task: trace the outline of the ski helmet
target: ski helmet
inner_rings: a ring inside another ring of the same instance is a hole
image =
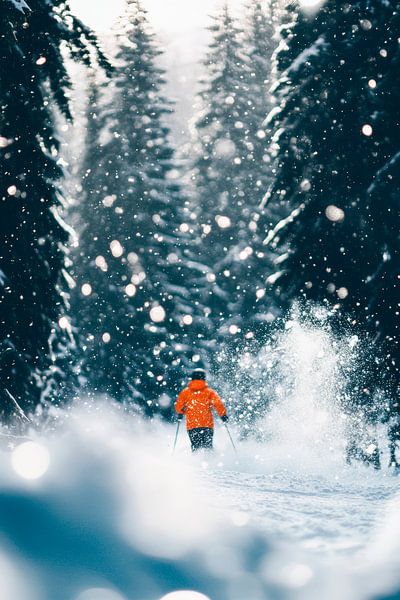
[[[200,368],[196,368],[192,373],[191,375],[191,379],[194,380],[205,380],[206,378],[206,374],[205,370]]]

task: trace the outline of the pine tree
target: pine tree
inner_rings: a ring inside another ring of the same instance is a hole
[[[195,210],[202,227],[202,261],[211,268],[208,304],[216,339],[225,339],[227,335],[253,329],[257,302],[263,297],[269,262],[269,256],[261,246],[261,239],[258,235],[259,205],[264,192],[265,172],[269,170],[265,163],[266,147],[262,123],[268,110],[268,97],[266,81],[268,77],[268,57],[262,57],[264,50],[262,36],[268,29],[267,19],[257,3],[252,16],[256,23],[250,26],[246,48],[251,45],[247,59],[244,50],[243,33],[236,25],[226,4],[209,29],[213,35],[205,63],[207,77],[202,82],[203,89],[200,95],[201,111],[196,121],[195,158],[192,175],[195,186]]]
[[[24,408],[32,407],[39,401],[41,390],[50,384],[55,347],[68,343],[68,321],[64,315],[66,287],[63,277],[65,265],[65,245],[68,239],[68,230],[60,216],[61,198],[57,183],[63,174],[59,161],[59,143],[55,133],[52,108],[56,106],[67,119],[71,118],[68,95],[71,82],[66,69],[63,48],[67,48],[72,58],[88,66],[97,58],[105,66],[106,62],[98,46],[94,34],[72,15],[67,2],[37,0],[31,10],[23,0],[1,0],[0,20],[0,145],[1,251],[0,255],[1,275],[0,300],[1,304],[0,335],[2,351],[1,368],[3,385],[17,397]],[[9,404],[4,403],[4,414],[9,413]]]
[[[248,100],[248,109],[244,116],[247,146],[254,157],[248,161],[248,171],[254,166],[254,173],[249,174],[249,178],[252,183],[251,194],[260,200],[265,189],[267,179],[266,172],[269,176],[269,170],[264,164],[270,159],[267,152],[266,135],[263,124],[267,115],[270,111],[273,99],[270,93],[272,82],[272,56],[275,48],[273,14],[271,6],[266,10],[261,2],[251,2],[247,8],[247,21],[244,38],[244,50],[247,68],[243,72],[245,88]]]
[[[83,370],[90,390],[108,394],[121,401],[132,399],[151,413],[158,408],[170,410],[169,402],[190,363],[193,343],[188,343],[197,317],[197,309],[188,289],[189,225],[184,222],[184,200],[164,118],[171,110],[170,102],[163,96],[164,72],[158,66],[159,50],[140,1],[130,0],[118,37],[117,67],[112,83],[98,98],[92,90],[84,181],[85,200],[79,208],[80,221],[84,226],[80,232],[80,243],[75,274],[78,284],[74,300],[85,347]]]
[[[396,81],[400,66],[400,54],[398,48],[398,42],[400,30],[400,4],[398,1],[386,15],[380,15],[382,27],[385,22],[384,40],[379,44],[379,63],[369,83],[371,105],[368,122],[372,124],[373,132],[380,158],[380,163],[366,194],[366,209],[371,223],[373,260],[366,278],[369,324],[381,348],[383,359],[385,382],[392,403],[391,410],[399,412],[398,396],[399,392],[400,348],[400,224],[399,202],[400,186],[399,172],[400,162],[400,91]]]
[[[393,84],[399,63],[397,39],[399,32],[399,5],[372,1],[368,2],[326,2],[314,18],[299,12],[293,22],[286,27],[277,61],[281,76],[278,88],[279,110],[274,110],[269,119],[274,129],[272,149],[275,156],[276,179],[269,193],[269,202],[282,206],[287,215],[267,236],[267,243],[278,248],[282,255],[278,285],[282,300],[288,302],[301,297],[324,303],[349,317],[352,327],[379,337],[393,366],[393,360],[398,365],[398,348],[395,344],[399,325],[397,272],[398,238],[393,221],[397,178],[391,178],[399,149],[399,113],[398,92]],[[360,386],[359,397],[363,396],[361,388],[378,386],[386,360],[367,373]]]
[[[251,234],[250,243],[255,251],[254,257],[262,259],[251,261],[248,272],[248,296],[247,303],[251,299],[246,312],[249,315],[271,309],[275,316],[279,311],[277,303],[272,302],[266,293],[269,288],[269,277],[273,269],[272,264],[274,256],[263,245],[265,227],[266,223],[271,224],[280,212],[275,210],[275,206],[266,208],[263,201],[265,193],[272,181],[271,157],[268,148],[268,138],[270,131],[266,118],[273,106],[275,99],[271,92],[274,80],[273,65],[273,55],[277,44],[278,2],[271,0],[267,6],[260,2],[250,3],[247,8],[247,24],[244,37],[244,50],[247,68],[244,72],[244,84],[248,100],[249,109],[244,118],[247,143],[250,153],[244,165],[242,177],[246,184],[246,200],[253,208],[252,220],[250,224]],[[254,286],[257,291],[254,299]]]

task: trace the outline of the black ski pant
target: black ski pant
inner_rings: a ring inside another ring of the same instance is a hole
[[[194,428],[187,431],[190,439],[191,444],[192,452],[194,452],[200,449],[213,449],[213,434],[214,432],[212,428]]]

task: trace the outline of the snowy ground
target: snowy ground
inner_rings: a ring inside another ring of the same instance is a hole
[[[319,468],[287,468],[268,460],[268,448],[258,448],[263,459],[254,462],[249,458],[257,449],[252,446],[240,449],[245,456],[224,466],[206,468],[203,483],[210,491],[211,506],[218,511],[228,515],[236,526],[248,526],[264,534],[277,553],[266,561],[264,576],[280,587],[277,598],[342,598],[357,599],[386,597],[383,592],[392,589],[391,573],[398,586],[394,585],[400,596],[400,575],[396,572],[400,565],[398,554],[400,544],[396,539],[400,531],[399,511],[400,507],[399,480],[388,469],[378,473],[361,466],[346,466],[341,462],[327,466],[322,459]],[[271,597],[260,595],[254,594],[254,598]],[[236,597],[252,598],[251,594]]]
[[[400,532],[398,480],[385,471],[377,473],[362,467],[346,467],[338,460],[311,470],[309,464],[289,470],[265,445],[241,444],[237,457],[231,452],[223,428],[217,429],[217,455],[192,457],[187,450],[186,436],[182,433],[176,455],[170,454],[174,430],[160,424],[138,426],[132,419],[100,406],[95,410],[74,409],[56,434],[37,437],[27,453],[18,443],[14,451],[4,449],[1,455],[0,537],[1,600],[159,600],[169,593],[165,600],[200,600],[204,597],[181,590],[201,593],[211,600],[260,600],[272,598],[358,599],[399,597],[388,592],[400,592]]]
[[[239,440],[239,432],[234,423],[230,425],[239,450],[235,455],[224,427],[218,422],[215,439],[216,452],[212,455],[191,455],[185,431],[181,431],[175,453],[171,452],[176,428],[157,422],[144,422],[106,401],[86,402],[83,397],[75,407],[53,413],[50,421],[43,415],[24,441],[2,436],[3,448],[0,452],[0,600],[380,600],[400,598],[400,480],[385,467],[389,462],[381,430],[382,471],[346,464],[344,458],[349,431],[361,423],[347,418],[338,401],[346,388],[346,377],[357,378],[357,336],[335,340],[325,322],[324,312],[319,311],[305,321],[295,315],[274,345],[267,344],[257,356],[246,356],[234,369],[251,370],[254,382],[269,381],[268,392],[274,399],[257,420],[258,439]],[[232,391],[220,381],[222,395],[227,399]]]
[[[214,490],[221,492],[225,506],[240,512],[256,526],[270,536],[292,540],[301,547],[317,554],[327,562],[345,560],[365,550],[377,525],[384,519],[385,502],[391,498],[396,487],[394,483],[383,480],[379,477],[370,477],[364,473],[358,473],[355,480],[348,472],[342,481],[329,481],[316,477],[308,477],[293,473],[280,473],[265,475],[229,471],[222,473],[214,473],[212,477]]]
[[[388,456],[383,442],[382,470],[345,465],[344,454],[349,425],[337,402],[343,388],[343,364],[357,366],[353,353],[357,339],[334,340],[326,327],[292,321],[277,345],[244,362],[243,369],[256,360],[263,369],[272,363],[277,383],[277,396],[258,424],[264,434],[264,441],[239,441],[239,431],[230,423],[239,451],[235,455],[224,427],[218,422],[215,436],[216,454],[191,456],[185,431],[181,431],[175,454],[172,450],[175,428],[156,421],[142,423],[122,409],[100,401],[92,405],[84,400],[70,410],[55,412],[51,424],[42,417],[26,441],[1,436],[0,477],[0,600],[359,600],[400,599],[400,479],[387,470]]]

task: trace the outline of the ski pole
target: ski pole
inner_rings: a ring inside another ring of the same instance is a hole
[[[236,453],[237,453],[237,449],[233,441],[232,436],[228,427],[226,423],[224,423],[226,429],[230,440],[232,445],[235,452]]]
[[[178,420],[176,433],[174,442],[173,451],[174,453],[177,443],[178,437],[180,426],[181,420]]]

